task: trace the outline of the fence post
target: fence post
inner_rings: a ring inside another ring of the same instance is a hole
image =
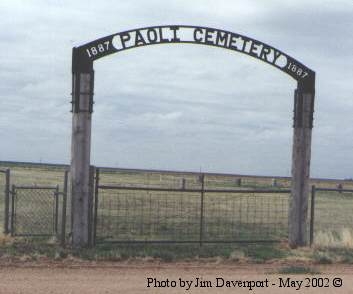
[[[310,246],[312,246],[314,239],[314,223],[315,201],[315,197],[316,189],[315,185],[312,185],[311,194],[311,205],[310,222]]]
[[[289,206],[289,223],[288,234],[289,244],[291,248],[295,248],[299,246],[304,246],[308,245],[308,228],[307,224],[308,214],[308,208],[310,189],[309,183],[310,175],[311,141],[313,124],[314,102],[314,93],[313,89],[307,89],[308,85],[300,82],[298,82],[298,87],[295,92],[294,103],[294,114],[292,156],[292,177],[291,194]]]
[[[6,169],[5,174],[5,208],[4,206],[5,211],[4,230],[4,234],[8,234],[9,232],[9,213],[10,195],[10,169]]]
[[[236,186],[241,187],[242,183],[242,179],[241,178],[237,178],[236,181]]]
[[[182,182],[180,183],[182,183],[181,188],[183,190],[185,190],[186,186],[186,179],[184,178],[182,178]]]
[[[90,230],[88,221],[90,213],[89,213],[91,198],[89,183],[91,142],[91,131],[93,107],[94,74],[92,62],[88,61],[88,63],[84,62],[77,47],[73,48],[72,71],[72,128],[71,151],[71,164],[70,168],[72,207],[72,244],[74,248],[83,248],[89,246],[90,238],[89,234]]]
[[[57,238],[58,230],[58,221],[59,201],[59,185],[56,185],[56,188],[54,193],[55,199],[55,212],[54,225],[54,229],[55,235]]]
[[[96,169],[95,182],[94,201],[94,212],[93,237],[93,246],[97,245],[96,244],[97,225],[97,218],[98,204],[98,200],[99,182],[99,178],[100,172],[99,168]]]
[[[61,226],[62,224],[61,231],[61,246],[64,247],[65,247],[66,243],[66,219],[67,201],[68,182],[68,170],[65,170],[64,177],[63,197],[63,199],[62,206],[63,204],[62,211],[62,219]]]
[[[11,199],[12,204],[11,211],[11,236],[14,236],[14,227],[15,211],[15,198],[16,194],[15,189],[15,185],[12,185],[11,194],[12,199]]]
[[[89,197],[88,210],[89,208],[88,215],[88,221],[87,219],[88,227],[88,246],[91,247],[93,243],[92,241],[93,237],[93,233],[92,235],[93,229],[92,227],[93,223],[93,203],[94,183],[95,166],[90,166],[89,173]]]
[[[200,233],[199,240],[200,246],[202,246],[203,240],[203,235],[204,227],[203,229],[204,223],[204,174],[201,174],[200,178],[201,182],[201,202],[200,219]]]

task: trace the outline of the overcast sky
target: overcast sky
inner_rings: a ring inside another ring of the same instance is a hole
[[[207,26],[243,34],[269,44],[294,57],[316,72],[317,80],[312,150],[311,176],[342,178],[353,176],[353,0],[288,0],[217,0],[170,1],[160,0],[61,1],[57,0],[1,0],[0,66],[0,160],[70,163],[71,117],[70,109],[71,77],[71,48],[104,36],[126,30],[147,26],[177,24]],[[168,169],[272,175],[290,175],[292,136],[293,94],[296,82],[277,69],[246,55],[218,48],[185,44],[174,44],[143,47],[111,55],[95,62],[95,89],[92,137],[92,162],[97,165],[139,168]]]

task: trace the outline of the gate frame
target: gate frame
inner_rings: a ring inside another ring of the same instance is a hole
[[[46,236],[58,236],[58,231],[59,209],[59,196],[63,194],[62,192],[59,192],[59,185],[51,186],[35,186],[17,185],[13,184],[11,190],[11,198],[12,202],[11,207],[11,236],[26,236],[24,237],[31,236],[35,237]],[[16,234],[15,220],[16,218],[16,198],[17,190],[48,190],[52,192],[54,198],[53,201],[52,213],[53,215],[53,230],[54,234],[39,234],[33,233]]]
[[[264,194],[290,194],[290,189],[205,189],[205,177],[207,173],[199,173],[200,184],[200,188],[174,188],[154,187],[124,186],[107,184],[100,184],[100,168],[96,168],[95,171],[94,204],[94,220],[92,224],[92,245],[94,246],[98,243],[125,244],[199,244],[200,248],[204,244],[226,244],[230,243],[247,244],[257,243],[268,244],[277,243],[283,241],[280,239],[258,239],[246,240],[242,239],[222,240],[211,240],[205,239],[205,233],[204,229],[205,223],[205,209],[204,205],[205,193],[227,193],[242,194],[246,193],[253,194],[251,193]],[[163,192],[186,193],[190,192],[199,194],[199,208],[200,214],[198,222],[199,230],[198,237],[194,240],[163,240],[159,239],[151,240],[110,240],[97,242],[98,207],[99,206],[100,198],[99,191],[100,189],[105,190],[130,191],[139,191],[148,192],[146,191]]]
[[[294,95],[293,142],[292,151],[292,181],[289,214],[289,245],[294,248],[298,246],[308,246],[307,227],[311,147],[311,141],[313,122],[315,87],[315,72],[290,56],[275,48],[257,40],[227,31],[204,27],[176,25],[141,28],[118,33],[101,38],[78,47],[73,47],[72,64],[72,132],[71,155],[71,188],[73,217],[72,222],[72,243],[75,248],[89,247],[91,240],[90,216],[91,212],[93,195],[91,186],[90,167],[91,133],[91,118],[93,110],[94,73],[93,62],[102,57],[131,48],[156,44],[188,43],[220,47],[249,55],[269,64],[289,75],[297,81],[297,88]],[[194,40],[181,40],[177,35],[179,29],[189,29],[194,30]],[[143,36],[142,31],[150,32],[150,37],[157,36],[152,43],[150,39],[148,44]],[[276,63],[276,53],[286,59],[286,64],[282,66]],[[232,42],[239,38],[243,41],[242,50],[235,46],[231,47]],[[163,38],[163,29],[173,33],[173,37],[169,39]],[[135,34],[135,45],[126,46],[126,42],[130,40],[133,33]],[[208,35],[217,32],[216,42],[212,42]],[[196,34],[204,32],[204,40],[200,39]],[[269,61],[268,52],[274,55],[273,60]],[[113,43],[121,42],[122,47],[117,46]],[[256,55],[259,48],[261,48],[261,54]],[[246,44],[250,44],[250,48],[246,49]]]
[[[316,192],[324,191],[329,192],[349,193],[353,193],[353,189],[336,188],[322,187],[318,187],[312,184],[311,189],[311,207],[310,211],[309,236],[309,243],[311,247],[314,243],[315,217],[315,208],[316,196]]]

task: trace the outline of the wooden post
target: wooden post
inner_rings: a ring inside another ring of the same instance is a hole
[[[181,189],[184,190],[186,189],[186,179],[184,178],[182,178],[181,185]]]
[[[71,182],[72,212],[72,243],[74,248],[88,247],[90,239],[89,234],[89,221],[92,195],[90,185],[90,167],[91,123],[91,117],[93,106],[93,95],[94,73],[92,69],[81,71],[79,66],[73,66],[73,92],[72,111],[73,115],[72,122],[71,169],[70,167]]]
[[[313,122],[314,100],[314,90],[306,90],[299,82],[298,88],[295,92],[294,113],[294,126],[293,139],[292,162],[292,179],[291,196],[289,208],[289,245],[293,248],[300,246],[306,246],[308,242],[307,226],[308,212],[309,183],[310,175],[311,139]]]
[[[236,179],[236,186],[240,187],[242,183],[242,179],[241,178],[237,178],[239,179]]]

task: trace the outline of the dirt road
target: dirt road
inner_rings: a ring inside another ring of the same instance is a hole
[[[16,265],[1,265],[0,272],[0,293],[8,294],[17,293],[31,294],[82,293],[86,294],[109,293],[137,294],[142,293],[262,293],[270,294],[283,293],[289,294],[294,293],[353,293],[353,267],[344,266],[314,267],[322,274],[318,275],[300,275],[272,274],[279,270],[277,265],[216,265],[210,264],[206,265],[186,263],[168,264],[128,264],[110,263],[87,265],[55,265],[42,263],[44,264]],[[343,286],[338,288],[337,280],[333,278],[342,278]],[[318,286],[323,281],[323,288],[313,287],[314,285]],[[328,278],[321,280],[317,277]],[[158,285],[167,287],[153,287]],[[309,281],[312,287],[308,288]],[[305,280],[305,276],[311,280]]]

